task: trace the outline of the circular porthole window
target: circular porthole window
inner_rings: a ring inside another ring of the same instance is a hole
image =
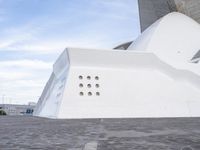
[[[79,79],[83,79],[83,76],[81,75],[80,74]]]
[[[90,80],[91,78],[91,76],[87,76],[87,79]]]
[[[100,96],[100,92],[96,92],[96,96]]]
[[[82,92],[80,92],[79,95],[82,96],[85,94]]]
[[[83,86],[82,82],[81,84],[80,82],[79,87],[82,88]]]
[[[95,84],[95,87],[98,88],[100,87],[99,84]]]
[[[97,76],[95,76],[95,80],[99,80],[99,77]]]
[[[88,96],[92,96],[92,92],[88,92]]]
[[[90,88],[91,88],[91,84],[87,84],[87,87]]]

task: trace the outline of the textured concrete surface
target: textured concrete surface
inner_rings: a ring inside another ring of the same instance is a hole
[[[140,21],[141,31],[143,31],[148,27],[154,23],[156,21],[167,14],[171,12],[176,11],[176,6],[174,0],[138,0],[139,10]]]
[[[199,23],[200,23],[200,0],[175,0],[175,1],[178,11],[183,13],[189,16],[195,20]]]
[[[157,20],[162,17],[171,12],[176,11],[183,13],[197,21],[199,24],[200,22],[200,0],[138,0],[140,16],[141,31],[143,31]]]
[[[186,118],[164,119],[101,119],[67,120],[55,120],[42,118],[17,116],[19,117],[12,117],[6,116],[4,117],[0,117],[0,150],[27,150],[31,149],[58,150],[95,150],[93,149],[102,150],[200,150],[200,118]]]

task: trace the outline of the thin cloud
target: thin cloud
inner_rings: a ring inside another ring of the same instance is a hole
[[[51,69],[52,67],[52,63],[45,62],[38,60],[13,60],[11,61],[1,61],[0,64],[0,68],[4,67],[8,68],[9,67],[15,67],[22,68],[37,69],[37,70],[44,69]]]
[[[66,21],[63,21],[64,17],[57,17],[56,20],[52,20],[44,16],[31,20],[23,26],[17,27],[10,27],[4,30],[4,34],[5,36],[1,36],[0,41],[0,50],[28,51],[42,53],[57,53],[59,52],[68,46],[73,47],[103,48],[112,48],[113,44],[121,40],[121,37],[124,37],[123,34],[127,36],[125,39],[132,40],[137,36],[138,32],[134,32],[130,27],[138,24],[137,8],[135,11],[134,8],[134,3],[129,0],[123,1],[117,0],[103,1],[101,0],[91,1],[91,8],[78,15],[76,14],[77,19],[83,16],[92,16],[96,21],[87,21],[77,25],[73,27],[68,27],[64,28],[65,24],[67,26],[69,22],[75,19],[72,17],[66,18]],[[45,34],[49,32],[51,33],[51,30],[55,30],[57,25],[60,29],[60,24],[63,29],[63,34],[59,35],[50,34],[50,36],[46,37]],[[123,25],[123,21],[119,22],[119,20],[126,20],[129,22]],[[103,12],[105,8],[101,8],[101,7],[105,7],[109,9],[103,13]],[[72,32],[68,32],[68,28],[72,28]],[[100,9],[95,9],[100,7]],[[132,22],[129,21],[132,20]]]
[[[20,9],[20,10],[13,6],[18,5],[20,8],[24,1],[31,10],[32,1],[21,0],[17,2],[11,0],[7,3],[16,4],[11,7],[5,9],[0,7],[0,21],[2,20],[0,36],[0,57],[5,61],[0,61],[0,95],[6,95],[7,99],[11,98],[13,102],[27,103],[29,101],[37,101],[49,77],[52,70],[52,61],[39,57],[42,56],[48,58],[48,56],[55,56],[54,61],[57,57],[66,47],[73,47],[101,49],[111,49],[117,45],[127,41],[134,40],[139,33],[139,20],[137,4],[137,0],[94,0],[96,1],[82,0],[79,5],[78,1],[68,1],[56,2],[52,0],[48,0],[48,3],[44,1],[38,1],[40,9],[38,13],[35,8],[29,12],[26,8]],[[14,54],[22,54],[21,58],[17,57],[9,61],[9,56],[4,57],[3,54],[8,52]],[[32,57],[27,58],[23,53],[34,54],[34,58]],[[30,13],[36,13],[26,15],[27,11]],[[0,0],[0,3],[4,3],[5,1]],[[30,15],[32,17],[26,17]],[[19,23],[15,23],[16,20]]]

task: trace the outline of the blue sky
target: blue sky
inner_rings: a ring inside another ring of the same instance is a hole
[[[0,96],[4,97],[4,103],[14,103],[25,104],[31,101],[37,102],[45,84],[49,77],[52,70],[52,65],[61,52],[67,47],[76,47],[102,49],[110,49],[124,42],[134,40],[139,34],[139,21],[137,0],[0,0],[0,84]]]

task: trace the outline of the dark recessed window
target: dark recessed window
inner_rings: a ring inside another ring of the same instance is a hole
[[[88,96],[92,96],[92,92],[88,92]]]
[[[97,76],[95,76],[95,80],[99,80],[99,77]]]
[[[83,75],[82,77],[80,74],[79,79],[83,79]]]
[[[83,86],[82,82],[81,84],[80,82],[79,87],[82,88]]]
[[[99,84],[95,84],[95,87],[98,88],[100,87]]]
[[[90,80],[91,78],[91,76],[87,76],[87,79]]]
[[[79,95],[82,96],[85,94],[82,92],[80,92]]]
[[[96,92],[96,95],[99,96],[100,96],[100,92]]]
[[[87,87],[90,88],[91,88],[91,84],[87,84]]]

